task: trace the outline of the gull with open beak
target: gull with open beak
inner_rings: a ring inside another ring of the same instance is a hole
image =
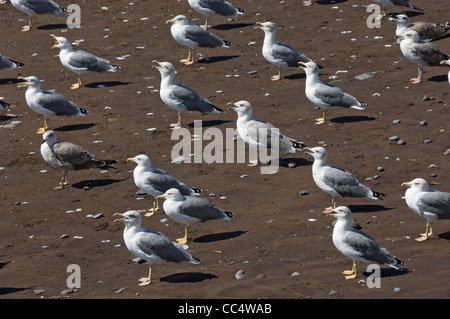
[[[59,48],[60,50],[59,57],[62,64],[66,69],[77,74],[78,78],[78,82],[71,86],[71,89],[79,89],[82,85],[82,81],[81,79],[82,75],[92,73],[117,72],[120,68],[120,67],[113,65],[107,60],[99,57],[91,53],[81,50],[77,50],[73,49],[71,43],[65,38],[56,36],[52,33],[50,36],[54,38],[57,42],[50,49]]]

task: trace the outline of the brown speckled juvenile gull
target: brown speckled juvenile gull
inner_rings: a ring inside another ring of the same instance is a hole
[[[404,14],[399,14],[394,17],[390,17],[389,20],[397,23],[396,32],[397,43],[401,43],[401,36],[407,31],[416,31],[421,39],[426,41],[430,41],[435,40],[446,37],[447,34],[450,34],[450,22],[442,23],[433,23],[421,21],[411,22],[408,16]]]
[[[68,142],[58,141],[55,132],[51,130],[44,132],[40,150],[43,159],[51,166],[62,170],[62,179],[60,184],[54,190],[59,190],[68,184],[68,170],[77,170],[95,168],[106,169],[111,167],[110,164],[117,163],[117,160],[102,160],[92,155],[81,146]]]

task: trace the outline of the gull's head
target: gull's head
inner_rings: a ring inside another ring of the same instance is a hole
[[[185,25],[190,24],[186,16],[182,15],[178,15],[172,19],[167,20],[166,23],[166,24],[181,25]]]
[[[56,48],[62,49],[67,48],[71,48],[71,44],[66,38],[62,37],[55,36],[54,34],[49,35],[54,38],[56,41],[56,42],[51,48],[51,49]]]
[[[240,115],[247,115],[247,114],[251,115],[252,111],[252,106],[248,101],[240,100],[242,101],[234,102],[230,102],[226,104],[228,105],[232,105],[227,108],[230,109],[231,109],[237,112],[239,116]]]
[[[422,178],[416,178],[409,182],[403,182],[401,185],[401,186],[406,187],[408,187],[415,190],[422,191],[426,191],[429,189],[428,184],[426,180]]]
[[[43,134],[41,143],[48,143],[50,144],[58,140],[57,139],[56,133],[52,130],[48,130]]]
[[[126,225],[134,225],[132,224],[140,225],[141,223],[141,216],[139,212],[134,210],[130,210],[122,214],[123,213],[116,213],[112,216],[119,216],[122,218],[118,218],[113,221],[115,222],[121,221]]]
[[[151,164],[150,158],[146,155],[142,154],[140,154],[136,156],[131,158],[127,158],[127,161],[131,161],[135,162],[138,166],[142,166],[148,168],[150,168]]]
[[[33,76],[29,76],[27,77],[18,77],[18,79],[24,81],[19,83],[19,86],[35,87],[39,88],[40,86],[40,82],[41,82],[37,77]]]
[[[325,148],[320,146],[318,147],[312,147],[314,148],[305,147],[305,153],[312,156],[315,159],[326,159],[328,155],[328,154]]]
[[[182,199],[183,197],[180,191],[176,188],[172,188],[168,190],[163,194],[158,196],[157,195],[157,200],[158,200],[162,198],[168,200],[172,200],[177,201]]]
[[[332,216],[338,219],[339,220],[351,220],[352,214],[351,210],[348,207],[344,206],[340,206],[335,208],[330,211],[325,212],[326,215],[328,216]]]
[[[300,61],[299,63],[298,61],[299,67],[297,68],[303,69],[306,73],[307,74],[314,73],[318,74],[319,70],[319,66],[314,62],[310,61],[311,62],[304,62]]]
[[[177,73],[172,63],[168,62],[161,62],[154,60],[151,62],[156,63],[152,66],[155,68],[163,75],[164,74],[175,74]]]
[[[256,22],[257,27],[266,32],[266,31],[270,33],[276,31],[276,27],[275,23],[268,21],[266,22]]]
[[[410,21],[407,15],[403,14],[399,14],[399,15],[389,17],[388,20],[394,22],[395,22],[399,25],[403,26],[404,25],[409,25]]]
[[[408,41],[416,43],[420,42],[421,39],[420,38],[419,34],[415,31],[410,30],[405,32],[399,37],[401,41]]]

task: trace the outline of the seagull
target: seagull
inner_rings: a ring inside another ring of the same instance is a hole
[[[238,116],[236,125],[239,136],[247,144],[257,149],[258,154],[256,162],[249,165],[250,166],[257,166],[259,163],[259,151],[261,148],[270,149],[279,153],[294,153],[298,150],[302,150],[305,145],[301,142],[295,140],[280,133],[279,129],[274,127],[272,124],[252,117],[253,106],[247,101],[238,101],[237,103],[229,102],[228,105],[234,105],[229,108],[235,110]]]
[[[172,188],[176,188],[180,191],[182,195],[198,195],[203,190],[196,188],[190,187],[179,181],[174,177],[165,171],[163,170],[151,167],[151,160],[147,155],[141,154],[126,160],[131,161],[137,164],[133,172],[134,181],[136,185],[140,190],[153,196],[154,200],[153,203],[153,209],[149,209],[149,212],[144,216],[152,216],[159,208],[157,200],[156,202],[156,197],[163,194],[168,190]]]
[[[199,47],[218,48],[231,48],[231,42],[223,40],[220,37],[205,30],[202,27],[191,24],[184,15],[178,15],[172,19],[166,21],[166,24],[172,24],[170,29],[173,37],[178,43],[189,48],[188,57],[179,61],[186,65],[190,65],[194,63],[194,50]]]
[[[205,25],[201,27],[207,30],[208,24],[208,18],[213,15],[231,16],[232,18],[236,18],[240,15],[244,14],[244,10],[239,8],[234,7],[232,4],[224,0],[188,0],[190,6],[197,12],[205,16]]]
[[[58,42],[50,48],[59,48],[60,50],[59,58],[63,66],[70,71],[76,73],[78,76],[78,82],[72,85],[70,89],[79,89],[82,85],[81,76],[90,73],[117,72],[121,67],[113,65],[107,60],[99,57],[91,53],[81,50],[77,50],[73,49],[71,44],[65,37],[58,37],[52,34],[50,35]]]
[[[390,17],[389,20],[397,23],[396,32],[397,43],[401,43],[401,36],[407,31],[416,31],[421,39],[426,41],[430,41],[442,38],[450,33],[450,23],[446,22],[445,24],[441,23],[440,24],[421,21],[411,23],[409,17],[405,14],[399,14],[394,17]]]
[[[450,55],[441,51],[436,45],[426,41],[420,39],[419,34],[415,31],[407,31],[402,35],[401,40],[400,47],[402,52],[406,59],[414,63],[418,64],[418,77],[410,79],[411,84],[418,84],[422,82],[423,69],[424,65],[429,66],[441,66],[440,61],[450,59]]]
[[[373,239],[363,232],[352,227],[351,228],[352,218],[352,212],[347,206],[339,206],[326,214],[336,217],[337,221],[334,226],[332,239],[335,246],[341,253],[353,260],[352,270],[347,270],[343,272],[345,279],[354,279],[356,276],[356,261],[360,261],[368,263],[376,263],[389,266],[397,270],[404,270],[397,265],[404,265],[404,263],[391,254],[384,248],[383,248]]]
[[[441,65],[445,65],[443,64],[450,66],[450,59],[446,60],[442,60],[440,63]],[[450,85],[450,70],[448,73],[448,81]]]
[[[22,67],[24,66],[24,64],[20,62],[14,60],[4,55],[0,54],[0,70],[4,69],[8,69],[10,70]]]
[[[356,98],[344,92],[344,91],[337,87],[328,83],[321,82],[318,78],[319,72],[319,68],[317,64],[313,62],[299,62],[299,68],[304,69],[307,77],[305,87],[305,94],[310,101],[317,106],[323,108],[323,117],[315,120],[317,125],[324,123],[327,109],[338,108],[351,108],[360,110],[364,110],[365,102],[358,101]]]
[[[313,178],[317,186],[325,192],[330,194],[332,197],[332,208],[336,208],[336,197],[340,196],[343,197],[348,197],[361,198],[375,200],[381,199],[385,194],[373,191],[367,186],[360,183],[356,177],[351,173],[342,168],[328,164],[327,163],[328,152],[322,147],[317,147],[311,148],[305,147],[306,153],[310,155],[314,158],[314,162],[312,166],[312,170]]]
[[[44,127],[39,129],[36,133],[43,134],[48,128],[47,116],[85,116],[88,112],[87,110],[80,108],[73,102],[68,100],[62,95],[53,91],[47,91],[40,88],[40,80],[34,76],[29,76],[27,77],[19,77],[18,79],[26,81],[19,84],[21,86],[23,85],[27,86],[27,90],[25,94],[26,101],[29,107],[35,112],[44,115]]]
[[[115,213],[114,216],[118,215],[123,218],[113,220],[115,222],[122,221],[125,225],[123,236],[125,244],[129,251],[136,256],[148,262],[149,266],[149,276],[139,279],[139,286],[145,286],[151,283],[152,264],[162,264],[168,262],[172,262],[179,263],[185,261],[195,264],[200,264],[200,260],[194,257],[190,254],[186,245],[175,243],[162,233],[146,229],[141,227],[142,221],[141,214],[137,211],[128,211],[122,214],[120,213]]]
[[[51,166],[63,170],[61,183],[53,190],[61,190],[64,186],[68,185],[68,170],[77,170],[95,168],[106,169],[112,167],[108,165],[117,163],[117,160],[107,160],[99,159],[91,154],[82,147],[69,142],[59,141],[58,140],[55,132],[51,130],[44,132],[40,150],[41,154],[44,160]]]
[[[178,189],[173,188],[168,190],[162,195],[157,196],[157,200],[162,198],[165,199],[163,206],[164,211],[168,217],[180,223],[185,224],[185,237],[177,239],[177,242],[184,244],[188,241],[189,224],[205,222],[211,220],[229,220],[234,217],[234,213],[225,211],[219,208],[214,207],[206,198],[201,198],[193,196],[183,196]]]
[[[160,96],[163,102],[168,106],[177,110],[178,112],[178,123],[169,125],[173,129],[177,129],[181,128],[182,118],[182,112],[187,111],[197,111],[203,113],[221,113],[223,110],[211,104],[208,100],[201,97],[194,91],[190,88],[178,83],[174,81],[175,74],[177,73],[173,65],[169,62],[159,62],[155,60],[153,62],[157,64],[153,66],[159,71],[161,75]]]
[[[399,6],[406,7],[420,11],[424,11],[411,3],[411,1],[407,0],[370,0],[380,5],[382,5],[382,15],[384,16],[386,15],[385,10],[386,7],[389,6]]]
[[[275,23],[269,21],[264,23],[260,22],[256,22],[257,27],[264,31],[265,35],[262,49],[262,53],[265,59],[272,64],[278,66],[278,74],[271,77],[271,81],[276,81],[280,79],[282,67],[298,67],[299,62],[312,62],[312,60],[303,54],[302,54],[293,48],[287,45],[276,40],[276,31],[277,31]]]
[[[22,32],[25,32],[31,30],[32,24],[32,17],[38,14],[63,14],[66,10],[53,1],[47,0],[10,0],[10,1],[15,8],[21,11],[29,16],[29,24],[22,27]],[[6,3],[8,0],[2,0],[0,3]]]
[[[409,182],[403,182],[401,185],[408,188],[405,193],[405,198],[407,205],[413,212],[427,220],[426,232],[416,239],[418,241],[422,241],[426,240],[433,235],[432,228],[432,221],[443,219],[450,219],[450,193],[438,191],[433,189],[430,189],[426,180],[422,178],[416,178]]]

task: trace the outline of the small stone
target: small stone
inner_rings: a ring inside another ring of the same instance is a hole
[[[41,289],[37,289],[33,291],[36,295],[39,295],[45,292],[45,290]]]
[[[118,293],[118,294],[123,292],[123,291],[127,289],[128,288],[125,287],[121,288],[114,292]]]
[[[338,291],[333,290],[332,289],[329,293],[330,296],[337,295],[338,293]]]
[[[74,292],[75,291],[74,288],[70,288],[66,289],[60,292],[60,295],[66,295]]]
[[[215,193],[211,193],[210,192],[209,197],[216,197],[216,194]]]
[[[377,168],[378,172],[381,172],[385,170],[385,168],[380,166],[380,167]]]
[[[427,144],[432,143],[432,140],[431,139],[427,139],[423,141],[425,142],[423,143]]]
[[[301,190],[299,193],[299,196],[304,196],[309,194],[309,191],[305,190]]]
[[[393,124],[397,124],[401,122],[401,121],[397,119],[398,120],[393,120]]]
[[[399,137],[397,136],[393,136],[389,137],[390,142],[391,141],[395,141],[399,140]]]
[[[244,279],[245,275],[244,277],[245,272],[243,270],[239,270],[235,275],[235,277],[237,280],[241,280]]]
[[[406,141],[402,139],[401,139],[397,141],[397,145],[405,145],[406,143]]]
[[[394,288],[394,292],[399,292],[401,289],[402,288],[396,287]]]
[[[103,217],[105,216],[101,213],[97,214],[92,216],[93,219],[98,219]]]
[[[424,101],[435,100],[435,97],[429,97],[426,95],[421,99]]]
[[[444,153],[444,155],[450,155],[450,149],[447,149]]]
[[[424,120],[420,122],[419,123],[420,126],[425,126],[429,124]]]
[[[145,262],[146,261],[138,257],[137,257],[132,260],[135,264],[136,263],[140,264]]]
[[[68,238],[70,236],[67,234],[62,234],[60,237],[60,239]]]
[[[298,272],[293,272],[291,275],[291,277],[300,276],[300,273]]]
[[[366,182],[371,181],[374,179],[372,177],[368,177],[364,179],[366,180],[364,181],[368,181]]]
[[[289,162],[288,167],[291,168],[295,168],[296,167],[296,163],[294,162]]]

